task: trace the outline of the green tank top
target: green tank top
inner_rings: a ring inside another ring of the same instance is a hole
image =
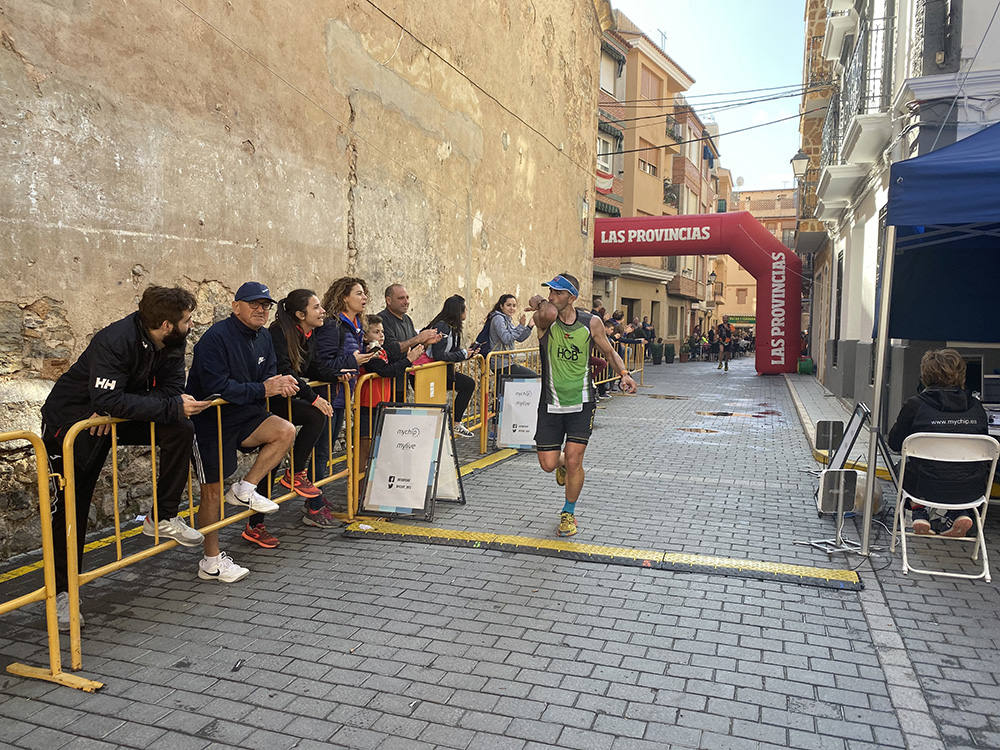
[[[544,397],[548,413],[565,413],[581,411],[584,404],[596,400],[589,364],[592,339],[590,329],[591,314],[577,310],[575,322],[568,324],[557,318],[539,340]]]

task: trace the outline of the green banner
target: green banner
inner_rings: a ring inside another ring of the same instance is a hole
[[[727,315],[727,319],[730,324],[756,324],[755,316],[737,315]]]

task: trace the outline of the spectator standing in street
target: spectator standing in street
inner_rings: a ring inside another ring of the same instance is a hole
[[[294,474],[287,468],[279,483],[304,498],[303,521],[306,525],[328,528],[338,525],[323,502],[322,491],[313,484],[309,477],[309,461],[334,411],[329,401],[309,386],[306,374],[314,369],[316,330],[325,324],[325,312],[315,292],[308,289],[295,289],[277,303],[275,321],[269,329],[276,355],[278,374],[295,376],[299,390],[293,399],[269,399],[270,411],[300,427],[291,451]],[[277,540],[264,529],[262,516],[256,513],[248,521],[242,537],[265,548],[277,547]]]
[[[273,513],[280,507],[258,491],[258,486],[279,463],[291,447],[295,436],[295,426],[267,410],[267,399],[273,396],[288,397],[298,393],[298,381],[293,375],[278,375],[272,337],[264,330],[274,302],[266,285],[251,281],[241,285],[236,294],[229,317],[212,325],[196,344],[186,391],[201,399],[218,393],[228,404],[221,406],[221,436],[218,431],[215,409],[202,412],[194,417],[197,446],[195,465],[201,485],[199,523],[202,527],[218,521],[222,492],[222,481],[237,470],[237,450],[259,450],[253,464],[242,479],[232,484],[225,496],[225,503],[256,513]],[[246,576],[250,570],[239,565],[219,547],[218,531],[204,535],[205,556],[199,563],[198,577],[232,584]],[[220,468],[220,437],[222,464]]]
[[[729,361],[731,356],[733,345],[733,329],[728,320],[728,316],[723,316],[723,322],[718,325],[717,330],[717,334],[719,353],[719,363],[717,369],[724,369],[728,372],[729,366]]]
[[[435,329],[428,329],[417,333],[411,318],[407,314],[410,303],[410,299],[407,289],[402,284],[394,283],[385,288],[385,308],[378,313],[383,322],[385,340],[384,345],[388,361],[392,363],[405,358],[408,351],[419,343],[426,348],[441,340],[441,336]],[[395,388],[395,401],[405,401],[406,381],[404,374],[397,377]]]
[[[363,315],[368,299],[368,289],[365,280],[355,277],[341,277],[332,282],[323,297],[322,304],[327,316],[325,324],[316,330],[316,355],[310,376],[331,383],[339,379],[341,384],[336,390],[332,404],[333,416],[316,445],[316,463],[325,467],[323,476],[327,476],[331,442],[337,439],[344,424],[345,408],[350,407],[344,397],[349,385],[355,381],[359,368],[369,361],[373,355],[363,353]],[[325,521],[329,516],[329,506],[325,514],[312,517],[317,521]],[[335,523],[331,516],[330,525]]]
[[[488,315],[490,352],[512,350],[516,342],[522,342],[529,338],[532,332],[533,324],[527,320],[526,314],[522,312],[516,325],[513,316],[519,311],[516,297],[511,294],[502,294]],[[517,376],[533,376],[538,375],[533,370],[509,361],[507,357],[494,357],[491,361],[494,370]]]
[[[190,418],[206,409],[210,404],[183,393],[185,344],[197,300],[185,289],[150,286],[143,292],[137,311],[97,332],[75,363],[57,380],[42,407],[42,437],[53,473],[63,475],[62,439],[73,424],[92,417],[107,416],[133,421],[117,424],[116,434],[119,445],[149,445],[149,422],[155,423],[156,442],[160,449],[156,499],[158,524],[154,525],[152,508],[141,525],[143,534],[173,540],[184,546],[198,546],[203,540],[202,534],[185,523],[178,510],[187,481],[194,431]],[[111,425],[102,425],[80,433],[74,442],[75,488],[78,570],[82,563],[88,518],[95,487],[111,446]],[[65,499],[63,488],[55,484],[52,519],[58,624],[62,631],[69,628]]]
[[[466,317],[466,301],[459,295],[452,295],[445,300],[442,309],[430,322],[427,327],[440,334],[438,341],[430,346],[427,353],[431,361],[447,362],[447,387],[455,390],[453,410],[454,434],[464,437],[473,437],[474,433],[461,422],[475,389],[475,381],[467,375],[456,371],[455,363],[467,360],[476,355],[477,351],[475,345],[471,348],[463,348],[461,342],[464,321]]]
[[[557,484],[565,487],[565,501],[557,529],[559,536],[572,536],[578,531],[575,509],[584,481],[583,457],[593,426],[596,394],[589,368],[589,356],[592,342],[619,375],[622,391],[635,392],[636,384],[629,374],[622,360],[608,340],[603,322],[595,316],[574,308],[573,304],[579,296],[579,281],[573,276],[563,272],[542,285],[549,288],[548,300],[535,294],[528,303],[539,333],[539,348],[542,365],[543,396],[540,402],[535,442],[540,466],[546,472],[555,472]]]
[[[965,389],[966,362],[954,348],[925,351],[920,364],[920,379],[925,389],[905,401],[886,440],[893,451],[900,451],[905,437],[920,432],[988,435],[988,418],[983,405]],[[966,503],[977,499],[983,491],[989,470],[989,462],[958,464],[919,459],[908,459],[904,470],[903,488],[914,497],[942,503]],[[952,510],[946,512],[941,533],[947,537],[963,537],[974,524],[967,510]],[[934,534],[927,508],[916,503],[911,503],[913,533],[923,535]]]

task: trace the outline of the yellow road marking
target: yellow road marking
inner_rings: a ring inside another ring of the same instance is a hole
[[[591,557],[616,558],[640,562],[645,566],[663,565],[736,571],[751,571],[780,576],[838,582],[860,587],[860,578],[854,570],[824,568],[767,561],[742,559],[687,553],[675,553],[644,549],[627,548],[521,536],[475,532],[401,524],[380,520],[368,522],[355,522],[347,527],[346,532],[354,536],[381,535],[392,537],[407,537],[413,540],[440,540],[471,543],[475,547],[518,547],[534,550],[547,550]]]

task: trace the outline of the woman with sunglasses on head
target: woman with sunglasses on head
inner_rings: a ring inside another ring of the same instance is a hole
[[[528,320],[526,315],[523,311],[516,325],[513,318],[518,309],[517,298],[512,294],[502,294],[488,315],[490,352],[508,351],[514,348],[515,343],[527,340],[532,333],[533,323]],[[509,354],[504,356],[494,356],[491,360],[492,370],[515,376],[534,376],[538,374],[527,367],[513,363]]]
[[[304,519],[307,519],[325,507],[322,500],[322,491],[313,484],[309,477],[308,462],[329,418],[334,414],[331,404],[309,386],[305,376],[315,356],[314,331],[324,324],[324,311],[315,292],[308,289],[295,289],[276,303],[275,321],[268,328],[274,346],[278,375],[291,375],[297,380],[298,393],[289,399],[272,397],[267,405],[270,411],[300,427],[292,448],[292,464],[294,472],[287,468],[279,483],[305,499]],[[265,548],[278,547],[278,540],[266,530],[261,513],[250,517],[242,535],[244,539]],[[266,480],[258,488],[259,493],[266,495]]]

